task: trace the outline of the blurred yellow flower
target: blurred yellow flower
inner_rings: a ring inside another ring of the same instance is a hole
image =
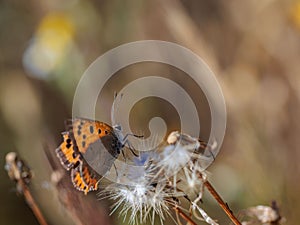
[[[36,35],[37,40],[41,45],[50,49],[55,52],[61,52],[63,51],[65,46],[71,41],[72,41],[74,34],[74,27],[71,21],[68,16],[62,13],[52,13],[48,15],[41,21],[41,22],[38,28]]]
[[[35,34],[29,46],[25,51],[23,60],[25,68],[29,70],[31,74],[40,77],[46,77],[49,73],[53,72],[64,58],[66,53],[68,49],[73,43],[73,39],[75,32],[74,25],[71,20],[67,15],[63,13],[53,12],[44,17],[39,25]]]

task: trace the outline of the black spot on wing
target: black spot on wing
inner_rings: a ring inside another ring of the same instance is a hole
[[[94,132],[94,127],[91,125],[89,128],[91,134],[95,133]]]

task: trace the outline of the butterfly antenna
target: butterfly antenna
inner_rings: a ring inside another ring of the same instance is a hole
[[[114,100],[112,106],[111,114],[112,126],[116,125],[115,114],[117,110],[118,105],[119,107],[118,103],[121,101],[123,94],[118,95],[117,92],[114,92]],[[120,96],[119,98],[117,97]]]

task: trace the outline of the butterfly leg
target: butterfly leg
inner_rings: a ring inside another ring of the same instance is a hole
[[[128,136],[132,136],[138,138],[142,138],[145,136],[143,135],[138,135],[129,133],[125,135],[122,141],[123,142],[123,146],[125,146],[127,144],[128,147],[134,156],[138,157],[139,155],[134,152],[134,150],[135,150],[131,144],[128,139]]]
[[[123,141],[126,141],[128,138],[128,136],[132,136],[138,138],[144,138],[144,135],[138,135],[130,133],[128,133],[124,136]]]
[[[128,139],[124,141],[126,142],[123,143],[123,146],[127,145],[132,154],[136,157],[139,157],[139,155],[134,152],[135,149],[134,148],[131,144]]]
[[[118,177],[118,173],[117,168],[114,162],[113,164],[116,174],[117,179]]]
[[[126,164],[126,157],[124,151],[121,151],[123,157],[125,161]]]

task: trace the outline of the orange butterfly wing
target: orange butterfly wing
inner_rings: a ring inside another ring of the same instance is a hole
[[[102,122],[85,119],[74,119],[72,123],[72,131],[78,147],[78,150],[82,153],[86,153],[87,149],[88,149],[89,145],[95,142],[101,138],[105,136],[111,135],[115,136],[114,133],[114,129],[110,126],[107,124]]]
[[[63,141],[60,146],[56,149],[56,153],[61,163],[64,167],[66,170],[70,170],[70,169],[78,166],[82,160],[82,157],[78,152],[76,144],[72,139],[69,133],[70,132],[64,132],[62,133],[63,137]]]
[[[93,191],[98,189],[98,182],[95,178],[90,172],[89,168],[86,166],[85,165],[82,169],[82,172],[80,171],[80,167],[77,167],[71,170],[71,179],[74,186],[77,190],[84,192],[84,194],[86,194],[90,191]]]

